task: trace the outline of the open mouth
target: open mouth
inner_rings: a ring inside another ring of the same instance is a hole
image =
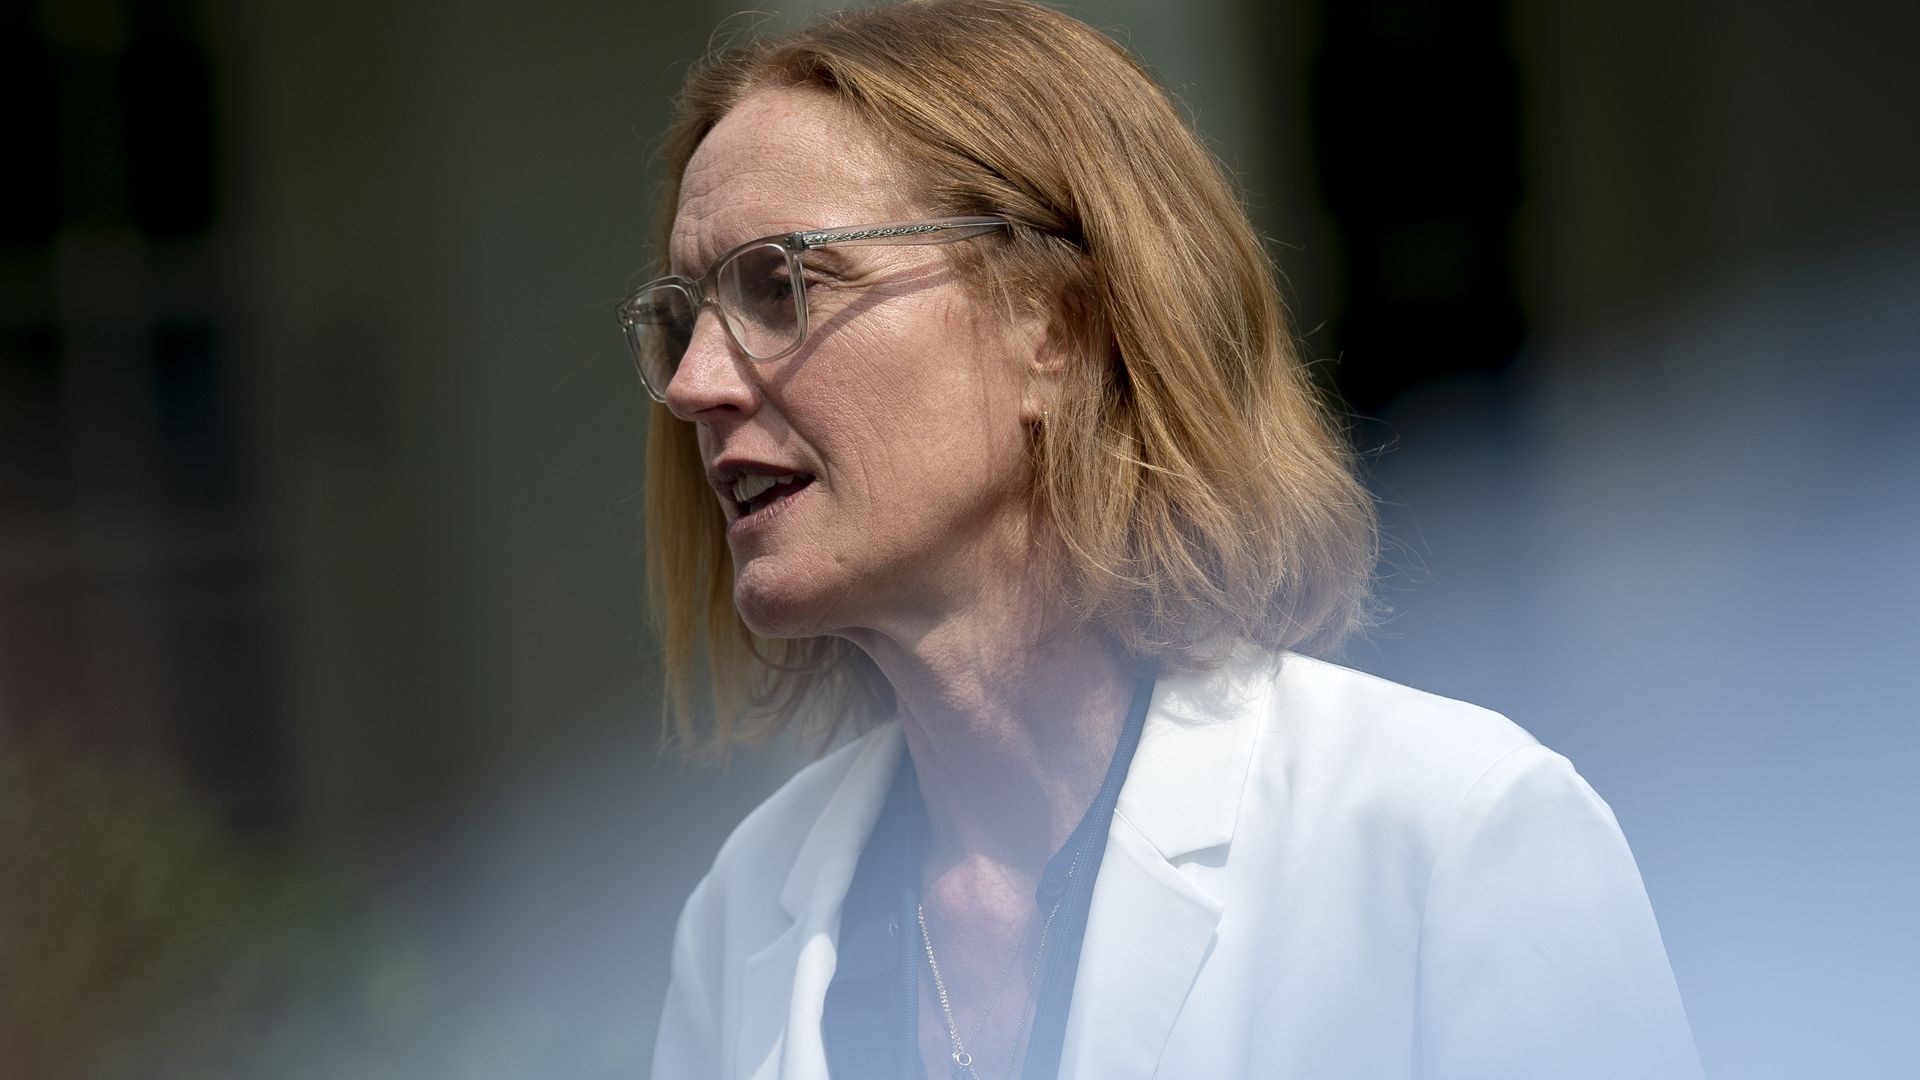
[[[813,482],[814,476],[802,473],[772,475],[749,474],[740,476],[733,481],[731,491],[737,519],[743,519],[764,511],[777,503],[798,493]]]

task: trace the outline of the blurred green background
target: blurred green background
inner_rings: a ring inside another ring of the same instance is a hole
[[[0,1076],[51,1077],[605,1077],[646,1075],[673,917],[728,828],[804,757],[784,745],[701,770],[659,756],[657,681],[641,603],[637,527],[646,405],[609,314],[647,257],[659,130],[680,75],[734,8],[724,4],[13,0],[0,14],[8,166],[0,172]],[[1382,590],[1401,614],[1348,662],[1506,711],[1578,764],[1616,809],[1642,863],[1709,1069],[1727,1076],[1886,1075],[1911,1066],[1892,1033],[1915,1012],[1914,711],[1902,681],[1913,666],[1919,337],[1920,183],[1911,4],[1677,3],[1112,0],[1070,8],[1144,54],[1236,173],[1281,265],[1315,370],[1346,399],[1393,537]]]

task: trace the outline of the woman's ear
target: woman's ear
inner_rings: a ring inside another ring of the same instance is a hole
[[[1046,310],[1031,313],[1017,332],[1018,352],[1026,367],[1026,390],[1023,396],[1021,418],[1025,423],[1039,423],[1046,414],[1056,410],[1079,361],[1082,343],[1068,325],[1065,315],[1056,306],[1050,305]]]

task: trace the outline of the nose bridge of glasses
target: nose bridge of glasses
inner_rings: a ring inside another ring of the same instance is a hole
[[[680,357],[675,359],[674,365],[676,369],[684,364],[685,356],[692,352],[699,338],[700,327],[708,311],[714,313],[713,321],[722,325],[724,336],[732,336],[725,309],[716,296],[716,290],[708,287],[715,275],[710,272],[704,280],[678,276],[671,284],[687,298],[686,325],[684,333],[686,344]]]

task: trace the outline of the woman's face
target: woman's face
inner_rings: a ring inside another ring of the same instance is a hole
[[[1011,326],[963,284],[940,246],[844,246],[807,254],[810,333],[800,350],[772,363],[750,361],[731,343],[713,310],[703,312],[665,396],[670,410],[695,426],[700,451],[728,523],[736,603],[747,625],[763,635],[913,636],[982,600],[982,585],[1024,562],[1030,549],[1023,405],[1029,363],[1042,341],[1033,321]],[[766,90],[746,98],[709,133],[685,169],[671,242],[673,272],[697,277],[721,254],[745,240],[795,230],[925,218],[904,196],[906,175],[855,117],[827,95],[810,91]]]

